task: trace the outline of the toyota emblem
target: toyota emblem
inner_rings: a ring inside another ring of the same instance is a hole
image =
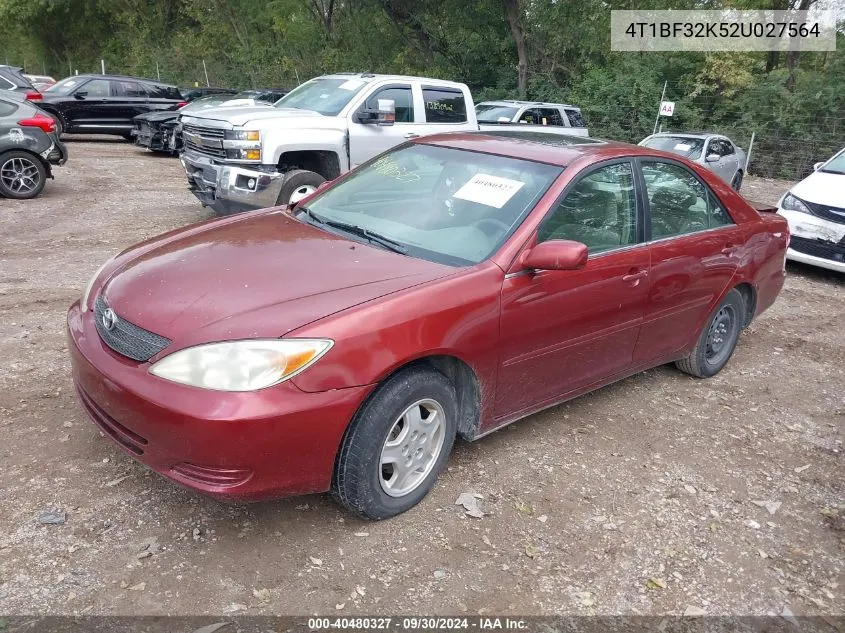
[[[101,317],[101,321],[106,330],[110,331],[114,329],[118,321],[118,316],[111,308],[107,308],[103,313]]]

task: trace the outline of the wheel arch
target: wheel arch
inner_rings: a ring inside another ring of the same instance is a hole
[[[301,169],[317,173],[327,180],[333,180],[341,174],[341,165],[340,158],[336,152],[328,150],[318,150],[308,149],[283,152],[279,157],[278,168],[281,173],[295,169]]]
[[[745,317],[742,326],[744,330],[751,322],[756,311],[757,295],[756,290],[752,284],[746,281],[744,281],[734,285],[731,289],[735,289],[742,295],[745,307]]]

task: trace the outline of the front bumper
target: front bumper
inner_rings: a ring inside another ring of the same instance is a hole
[[[329,490],[336,454],[347,425],[371,388],[367,386],[305,394],[289,381],[257,392],[241,393],[216,392],[181,386],[148,374],[149,363],[138,363],[115,353],[102,342],[93,323],[93,312],[81,312],[78,301],[69,309],[67,323],[73,378],[79,399],[92,421],[123,450],[156,472],[184,486],[215,497],[230,500],[257,500]]]
[[[222,213],[230,213],[276,206],[285,175],[277,172],[267,172],[246,166],[216,163],[212,158],[186,152],[181,155],[181,161],[186,173],[190,190],[204,206],[209,206]]]
[[[777,212],[788,220],[791,238],[789,247],[786,254],[787,259],[836,271],[845,273],[845,223],[834,222],[808,214],[779,208]]]

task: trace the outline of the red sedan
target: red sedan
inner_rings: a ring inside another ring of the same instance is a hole
[[[401,146],[335,181],[292,209],[272,208],[183,228],[130,248],[106,263],[67,314],[73,377],[82,405],[99,428],[139,461],[180,484],[225,499],[257,499],[330,490],[345,507],[369,518],[385,518],[412,508],[432,488],[458,436],[471,441],[520,418],[648,368],[673,361],[681,371],[700,377],[713,376],[728,362],[742,329],[773,303],[783,284],[788,231],[786,221],[774,213],[758,212],[717,176],[679,157],[636,146],[543,134],[511,136],[504,134],[433,135]]]

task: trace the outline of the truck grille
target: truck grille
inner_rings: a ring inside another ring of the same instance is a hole
[[[207,127],[190,124],[184,124],[182,130],[182,138],[185,149],[207,156],[224,159],[226,158],[226,152],[223,148],[223,140],[225,136],[225,129]]]
[[[845,262],[845,238],[837,244],[832,242],[803,238],[792,235],[790,238],[789,248],[797,252],[837,262]]]
[[[806,202],[806,203],[813,215],[835,223],[845,224],[845,208],[840,208],[813,203]]]
[[[108,308],[104,298],[100,295],[96,298],[94,312],[96,328],[102,340],[114,351],[133,360],[146,362],[156,354],[168,346],[171,341],[154,333],[141,328],[121,318],[117,318],[110,330],[106,327],[103,316]]]

